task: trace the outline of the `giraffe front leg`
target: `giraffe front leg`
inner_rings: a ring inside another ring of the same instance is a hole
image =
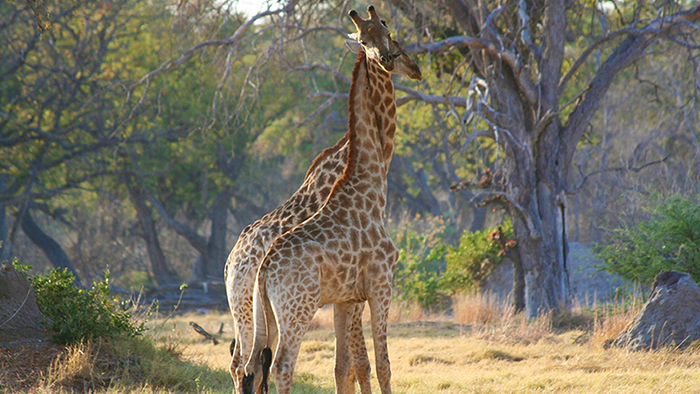
[[[388,289],[379,292],[379,296],[370,298],[369,301],[371,315],[373,339],[375,350],[375,360],[378,380],[382,394],[391,394],[391,373],[390,362],[388,353],[387,330],[387,321],[391,297],[391,290],[389,285]]]
[[[355,377],[360,387],[361,394],[371,394],[371,367],[364,338],[362,324],[362,319],[365,302],[353,305],[352,318],[348,342],[349,342],[350,356]]]
[[[334,368],[336,388],[336,394],[354,394],[354,379],[351,361],[349,355],[348,336],[353,309],[353,304],[340,303],[334,305],[334,320],[336,341],[335,354],[335,364]]]

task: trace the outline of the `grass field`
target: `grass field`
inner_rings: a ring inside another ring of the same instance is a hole
[[[479,310],[468,306],[469,299],[457,304],[452,316],[429,316],[406,313],[394,314],[389,329],[389,349],[392,362],[392,386],[397,394],[450,393],[700,393],[700,350],[696,347],[684,351],[669,349],[646,352],[630,352],[619,348],[604,349],[605,339],[619,332],[633,315],[634,310],[600,317],[573,315],[563,321],[544,318],[528,322],[503,310],[491,310],[482,304]],[[154,374],[146,379],[131,379],[135,373],[125,368],[122,377],[111,375],[109,383],[94,391],[108,393],[133,392],[188,392],[231,393],[232,385],[228,372],[229,355],[228,344],[232,336],[231,319],[228,313],[193,313],[151,320],[148,337],[156,343],[162,360],[174,354],[180,360],[177,366],[171,361],[157,361],[140,374]],[[294,393],[333,393],[334,334],[331,328],[332,316],[330,310],[321,310],[317,316],[313,329],[307,333],[300,353],[295,376]],[[98,374],[92,365],[98,351],[84,347],[74,348],[33,386],[25,390],[29,392],[82,392],[77,384],[61,385],[59,375],[67,376],[76,371],[83,375]],[[217,346],[195,333],[189,321],[195,322],[215,334],[224,323],[224,332],[216,337],[221,341]],[[140,359],[140,349],[121,350],[120,360]],[[373,365],[373,348],[368,326],[365,334]],[[373,392],[380,392],[373,374]]]
[[[555,329],[550,318],[526,323],[500,310],[477,311],[464,305],[474,300],[464,300],[453,316],[417,316],[420,321],[393,316],[394,323],[389,326],[389,344],[392,366],[394,392],[399,394],[446,393],[528,393],[550,392],[571,393],[700,393],[700,351],[666,349],[649,352],[629,352],[619,348],[604,349],[606,337],[617,334],[631,318],[635,310],[588,320],[589,329]],[[334,334],[331,328],[332,316],[330,310],[321,310],[317,315],[315,329],[307,333],[297,364],[295,393],[333,393]],[[189,326],[189,321],[195,321],[211,332],[216,332],[222,322],[227,329],[230,319],[227,314],[183,315],[164,324],[160,335],[168,340],[175,338],[185,346],[185,355],[190,359],[209,366],[214,370],[226,370],[229,360],[227,342],[216,346],[199,338]],[[368,327],[364,331],[373,365],[373,347]],[[454,320],[482,321],[482,324],[460,324]],[[568,320],[580,325],[586,325],[574,316]],[[373,374],[373,390],[379,393],[376,378]],[[495,319],[490,313],[500,313],[501,320]],[[222,342],[231,339],[225,331]],[[231,388],[227,380],[223,392]],[[220,388],[211,386],[213,392]]]

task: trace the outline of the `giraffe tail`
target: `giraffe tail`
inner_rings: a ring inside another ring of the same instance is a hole
[[[266,280],[264,269],[260,269],[256,282],[254,292],[254,303],[253,308],[255,320],[255,325],[254,334],[255,340],[252,352],[246,368],[246,375],[243,381],[244,392],[253,394],[258,387],[260,392],[264,394],[268,393],[269,383],[268,385],[270,370],[274,356],[272,350],[275,346],[278,340],[277,322],[267,292],[265,284]]]

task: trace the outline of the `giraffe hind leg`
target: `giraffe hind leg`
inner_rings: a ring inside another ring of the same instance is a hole
[[[382,394],[391,394],[391,373],[390,362],[388,353],[387,334],[387,320],[390,302],[390,289],[388,298],[382,296],[374,298],[370,298],[369,302],[371,313],[373,339],[375,350],[375,359],[377,376]]]
[[[334,318],[336,342],[335,355],[335,364],[334,368],[336,389],[336,394],[354,394],[354,381],[352,359],[349,355],[350,351],[348,342],[350,325],[350,321],[352,317],[353,304],[340,303],[334,305]]]
[[[371,385],[370,381],[371,373],[371,367],[364,338],[362,326],[362,317],[364,309],[364,302],[353,305],[352,318],[350,327],[348,343],[350,351],[350,357],[352,361],[352,368],[356,379],[360,387],[361,394],[371,394]]]

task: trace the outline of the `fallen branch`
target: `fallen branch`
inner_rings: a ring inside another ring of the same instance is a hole
[[[204,329],[196,323],[194,322],[190,322],[190,327],[191,325],[194,330],[194,331],[201,335],[205,337],[205,340],[211,340],[214,345],[215,345],[219,344],[215,337],[211,334],[210,334]]]

